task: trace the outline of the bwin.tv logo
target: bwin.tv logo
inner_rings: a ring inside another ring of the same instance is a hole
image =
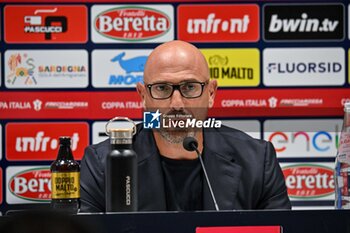
[[[160,118],[161,114],[158,109],[156,112],[144,112],[143,121],[144,122],[143,124],[144,128],[160,128]]]

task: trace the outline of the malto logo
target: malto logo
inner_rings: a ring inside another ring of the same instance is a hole
[[[334,193],[334,181],[333,176],[334,172],[333,169],[326,166],[315,164],[292,164],[294,165],[283,166],[282,170],[284,175],[289,197],[296,199],[306,199],[304,200],[312,199],[316,199],[324,197],[328,197]]]
[[[152,9],[150,6],[121,6],[116,5],[102,6],[96,5],[92,7],[92,18],[93,16],[92,25],[93,36],[92,38],[94,42],[121,41],[144,41],[164,38],[171,39],[172,29],[172,6],[168,5],[152,5]],[[169,38],[166,34],[169,34]]]
[[[18,5],[14,6],[5,6],[4,14],[5,39],[6,43],[85,43],[87,40],[87,10],[86,6],[80,5],[69,5],[71,6],[55,5],[50,6],[46,5],[31,6]]]
[[[223,87],[248,86],[255,86],[259,85],[260,81],[260,57],[259,50],[255,49],[201,49],[201,51],[207,59],[209,65],[210,75],[211,79],[216,79],[219,85]]]
[[[180,5],[178,8],[178,39],[194,42],[230,42],[234,41],[245,42],[251,42],[258,41],[259,37],[259,9],[258,5],[249,4],[245,5]]]
[[[6,126],[6,156],[9,161],[52,160],[56,159],[59,145],[59,136],[69,136],[72,140],[72,147],[71,145],[75,160],[80,160],[83,156],[85,147],[89,144],[89,128],[87,123],[83,122],[67,122],[61,123],[58,122],[54,123],[8,123]]]
[[[7,167],[7,203],[10,204],[16,204],[38,202],[49,202],[51,199],[51,173],[49,167]]]

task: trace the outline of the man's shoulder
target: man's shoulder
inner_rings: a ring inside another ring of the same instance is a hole
[[[110,149],[110,141],[108,137],[107,139],[98,143],[90,145],[85,149],[88,150],[93,151],[93,153],[98,155],[99,157],[107,154]]]
[[[264,140],[254,138],[243,131],[225,126],[222,125],[222,127],[215,129],[210,130],[206,132],[205,139],[205,146],[213,151],[217,152],[218,154],[227,155],[244,155],[245,158],[252,157],[258,157],[262,158],[264,157],[259,155],[265,153],[267,142]]]

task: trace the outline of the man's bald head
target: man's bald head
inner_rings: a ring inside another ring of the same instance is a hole
[[[191,70],[201,76],[202,76],[203,80],[201,81],[205,81],[209,80],[209,70],[207,62],[205,58],[198,48],[189,43],[182,41],[177,40],[164,43],[155,48],[149,56],[145,66],[144,73],[144,82],[149,83],[154,82],[156,77],[159,72],[179,72],[185,70]]]

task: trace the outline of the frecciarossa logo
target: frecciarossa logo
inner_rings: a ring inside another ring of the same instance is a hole
[[[295,198],[303,198],[301,199],[310,198],[315,198],[330,195],[334,192],[334,188],[333,169],[323,166],[311,164],[297,164],[282,168],[284,174],[286,185],[288,189],[288,196]]]
[[[9,178],[8,187],[9,191],[16,197],[22,199],[32,201],[51,201],[51,174],[49,168],[45,167],[39,168],[35,168],[21,171],[15,174]]]
[[[150,39],[161,36],[169,30],[171,26],[171,21],[168,15],[158,10],[146,7],[131,6],[129,7],[119,7],[106,10],[97,15],[93,23],[96,31],[102,35],[109,38],[113,39],[136,40],[141,40]]]

